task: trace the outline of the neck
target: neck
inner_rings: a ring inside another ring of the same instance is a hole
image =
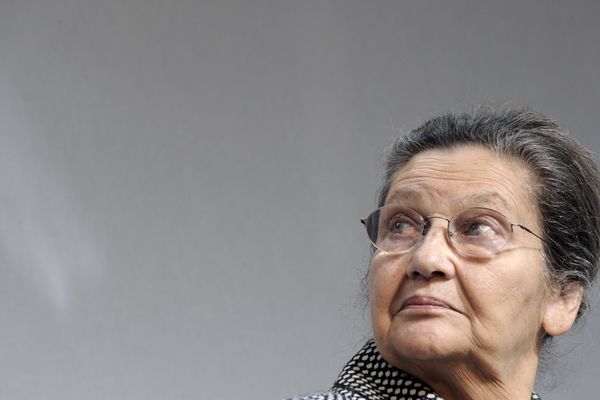
[[[516,360],[511,360],[499,366],[476,357],[468,357],[472,362],[448,362],[441,365],[439,360],[414,363],[401,368],[421,379],[429,385],[446,400],[530,400],[536,373],[538,358],[534,355]]]

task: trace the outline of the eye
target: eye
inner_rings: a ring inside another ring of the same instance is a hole
[[[475,221],[471,221],[467,226],[463,234],[471,236],[475,236],[488,235],[492,232],[491,228],[483,223]]]
[[[474,217],[469,218],[460,224],[459,234],[462,236],[476,238],[495,238],[499,233],[498,231],[501,226],[492,216],[479,215]]]
[[[389,228],[389,233],[393,235],[400,236],[414,236],[419,234],[419,223],[405,214],[396,214],[390,219]]]
[[[490,209],[482,208],[468,209],[458,214],[450,221],[449,234],[457,248],[463,255],[486,258],[492,256],[505,246],[510,238],[511,230],[511,226],[507,219],[500,213]]]
[[[390,227],[390,232],[394,234],[401,234],[406,230],[408,226],[406,223],[406,222],[399,220],[395,220],[393,224],[391,228]]]

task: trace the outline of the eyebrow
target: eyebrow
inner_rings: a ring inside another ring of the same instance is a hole
[[[491,204],[489,203],[500,205],[506,209],[510,209],[509,204],[505,197],[496,192],[492,191],[482,192],[476,193],[472,195],[467,198],[469,202],[479,204]]]
[[[410,189],[408,190],[396,191],[391,194],[386,202],[401,201],[417,201],[423,199],[424,196],[422,192],[416,190]]]
[[[463,205],[468,205],[469,207],[478,206],[484,206],[492,204],[501,206],[507,210],[511,208],[506,198],[496,191],[486,191],[474,193],[458,201]],[[427,197],[425,191],[411,189],[393,192],[389,197],[387,203],[401,202],[406,201],[414,201],[418,202]]]

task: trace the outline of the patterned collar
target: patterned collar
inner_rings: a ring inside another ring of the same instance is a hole
[[[351,400],[444,400],[436,392],[425,383],[403,371],[389,364],[384,360],[371,339],[345,366],[333,386],[330,393],[339,394],[341,398]],[[542,400],[536,393],[532,393],[531,400]]]

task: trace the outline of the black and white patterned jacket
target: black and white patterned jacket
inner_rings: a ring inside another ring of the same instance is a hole
[[[295,397],[288,400],[444,400],[436,392],[425,383],[403,371],[387,363],[376,348],[374,341],[370,340],[345,366],[331,389],[327,392],[314,393]],[[542,400],[536,393],[532,393],[531,400]]]

